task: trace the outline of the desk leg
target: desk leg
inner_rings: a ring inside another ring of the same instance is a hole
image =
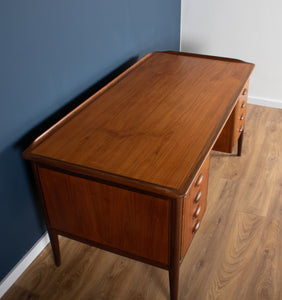
[[[243,139],[244,131],[242,131],[240,136],[238,140],[238,149],[237,156],[241,156],[242,150]]]
[[[61,259],[59,245],[58,236],[54,231],[49,229],[48,231],[51,245],[53,252],[55,262],[56,266],[60,266],[61,262]]]
[[[176,199],[171,199],[171,234],[170,257],[169,279],[170,285],[170,300],[177,300],[178,298],[179,275],[180,263],[180,252],[181,230],[181,225],[183,198]]]
[[[172,269],[169,272],[170,291],[170,299],[173,300],[177,300],[178,298],[179,279],[179,263],[177,268],[177,266],[176,266]]]
[[[32,163],[32,167],[34,172],[35,179],[41,203],[43,209],[43,213],[44,215],[47,228],[50,240],[50,243],[52,248],[56,266],[60,266],[61,262],[59,246],[58,236],[50,227],[50,223],[47,211],[41,186],[38,170],[36,163]]]

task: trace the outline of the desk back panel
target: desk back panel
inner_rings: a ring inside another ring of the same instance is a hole
[[[135,255],[154,261],[158,262],[164,265],[168,265],[169,241],[169,208],[170,204],[169,200],[162,199],[147,195],[142,194],[103,184],[90,180],[58,172],[50,169],[38,167],[40,181],[50,223],[51,228],[72,235],[92,241]]]

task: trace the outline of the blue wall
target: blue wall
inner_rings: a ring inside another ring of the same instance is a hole
[[[180,12],[180,0],[108,0],[104,1],[84,0],[80,1],[70,0],[35,0],[2,0],[0,6],[0,155],[0,280],[4,278],[11,269],[27,252],[45,231],[43,220],[29,165],[21,157],[21,153],[30,142],[53,123],[99,88],[137,58],[156,50],[179,50]]]

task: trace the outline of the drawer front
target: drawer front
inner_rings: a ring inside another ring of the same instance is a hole
[[[213,150],[225,152],[232,153],[234,147],[237,143],[241,133],[244,128],[246,116],[247,102],[249,82],[247,82],[241,92],[239,98],[238,96],[237,102],[230,116],[216,142],[213,148]]]
[[[240,96],[239,97],[235,108],[233,113],[234,115],[234,124],[231,147],[233,148],[236,144],[240,136],[244,129],[246,116],[247,107],[248,87],[248,82],[243,89]]]
[[[194,179],[190,188],[184,199],[183,209],[182,228],[182,237],[181,254],[181,258],[183,258],[194,236],[198,230],[200,226],[202,219],[206,209],[207,194],[208,182],[209,162],[210,156],[208,156],[205,161],[203,165]]]

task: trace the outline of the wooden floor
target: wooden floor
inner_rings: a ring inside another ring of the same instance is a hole
[[[195,237],[181,267],[180,280],[180,299],[200,300],[205,299],[243,300],[262,299],[282,299],[282,110],[249,105],[244,140],[242,157],[212,152],[208,197],[208,208],[199,231]],[[58,299],[62,300],[79,299],[107,299],[136,300],[147,299],[151,300],[169,299],[168,271],[163,270],[78,243],[61,237],[62,265],[57,269],[54,264],[51,250],[49,245],[24,273],[4,296],[2,300],[33,299]]]

